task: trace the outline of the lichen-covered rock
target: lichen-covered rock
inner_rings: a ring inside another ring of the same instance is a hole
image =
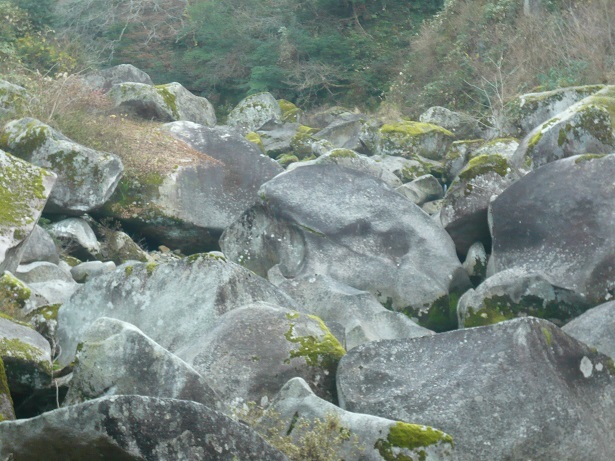
[[[46,261],[55,264],[59,264],[59,257],[58,250],[53,240],[48,232],[38,225],[36,225],[32,231],[24,246],[24,249],[19,264],[26,264],[38,261]]]
[[[15,277],[12,273],[5,271],[0,277],[0,290],[1,310],[3,313],[12,317],[19,317],[42,304],[38,298],[27,285]]]
[[[93,230],[89,224],[84,218],[69,218],[50,224],[47,229],[51,236],[63,245],[68,253],[82,260],[98,259],[100,256],[100,244]]]
[[[121,83],[131,82],[149,85],[154,85],[151,77],[145,72],[130,64],[120,64],[106,69],[98,70],[88,73],[83,76],[83,81],[94,90],[105,92],[109,91],[113,85]]]
[[[207,377],[214,389],[227,404],[242,402],[268,402],[289,379],[299,376],[309,382],[320,396],[330,401],[335,397],[335,372],[338,362],[345,353],[344,349],[322,321],[316,316],[303,314],[286,308],[264,303],[253,303],[230,311],[220,317],[213,329],[199,341],[186,345],[176,352],[197,370]]]
[[[100,207],[107,201],[115,189],[123,173],[123,165],[120,159],[112,154],[97,151],[73,142],[49,126],[35,119],[25,118],[6,123],[0,136],[0,147],[33,164],[47,169],[57,174],[57,181],[52,191],[45,209],[49,212],[78,215]]]
[[[361,114],[356,114],[344,113],[337,117],[323,129],[314,134],[315,137],[329,141],[335,148],[339,148],[355,150],[360,150],[365,149],[361,140],[361,134],[365,120],[365,116]]]
[[[32,294],[31,299],[33,304],[23,311],[28,313],[35,307],[39,307],[43,305],[61,304],[67,301],[78,287],[70,272],[52,263],[42,261],[18,266],[15,275],[22,281],[27,284],[26,288],[30,290]]]
[[[15,414],[12,400],[5,370],[4,364],[2,359],[0,357],[0,423],[4,421],[11,420],[15,420]]]
[[[488,273],[496,273],[516,266],[531,272],[542,272],[557,286],[574,291],[585,296],[589,303],[596,305],[609,300],[615,295],[615,238],[614,225],[615,207],[613,181],[615,174],[615,155],[597,156],[589,155],[571,157],[554,162],[535,170],[510,186],[490,204],[490,221],[493,244]]]
[[[26,100],[28,96],[26,91],[23,87],[16,85],[4,80],[0,79],[0,115],[4,115],[13,114]]]
[[[184,356],[177,354],[179,348],[193,344],[211,329],[216,319],[228,311],[252,302],[262,301],[294,308],[296,304],[290,298],[268,282],[217,254],[209,253],[163,264],[149,263],[125,264],[113,272],[102,274],[83,285],[59,311],[58,320],[59,326],[58,341],[63,351],[57,361],[64,366],[73,360],[76,348],[84,331],[98,318],[102,316],[119,319],[134,325],[163,347],[186,361]]]
[[[270,93],[264,92],[248,96],[238,103],[236,107],[232,109],[227,118],[227,124],[245,134],[245,133],[258,130],[269,121],[281,121],[282,117],[282,110],[277,100]]]
[[[340,324],[344,329],[344,347],[348,350],[366,342],[384,339],[396,339],[417,337],[432,334],[431,331],[419,326],[402,313],[390,311],[384,308],[371,293],[359,290],[324,275],[306,275],[306,276],[280,280],[278,287],[287,293],[303,307],[302,312],[315,315],[322,319],[327,325]]]
[[[289,123],[285,122],[269,121],[256,132],[262,144],[265,153],[269,156],[273,158],[279,157],[281,155],[290,153],[292,150],[291,144],[300,127],[299,123]]]
[[[433,124],[444,128],[454,134],[456,139],[473,139],[481,137],[481,131],[478,120],[467,114],[452,111],[443,107],[435,106],[428,109],[418,118],[420,122]]]
[[[284,386],[256,424],[256,429],[263,434],[289,435],[295,443],[299,444],[309,431],[314,431],[317,424],[331,424],[330,433],[324,435],[333,438],[345,432],[346,436],[337,444],[332,443],[331,448],[335,450],[334,459],[373,461],[404,460],[409,461],[441,461],[455,459],[452,437],[436,429],[426,426],[391,420],[370,415],[348,412],[320,398],[314,394],[307,383],[302,378],[293,378]]]
[[[588,310],[562,327],[562,330],[571,336],[589,346],[597,349],[598,351],[611,357],[615,357],[615,301],[610,301]]]
[[[589,303],[580,295],[569,290],[556,286],[544,274],[525,271],[521,269],[515,268],[499,272],[487,279],[475,289],[470,289],[460,298],[457,308],[459,323],[460,327],[470,327],[487,325],[514,318],[528,316],[544,318],[560,326],[581,314],[590,307]]]
[[[451,145],[445,156],[443,165],[444,173],[447,183],[451,183],[472,157],[475,151],[485,144],[485,141],[481,139],[476,139],[472,140],[468,140],[454,141]]]
[[[14,394],[26,394],[36,389],[48,387],[51,383],[52,368],[51,359],[51,349],[47,340],[30,327],[0,316],[0,358],[4,363],[9,387]]]
[[[36,167],[0,150],[0,268],[0,272],[6,270],[13,271],[19,263],[24,251],[24,244],[35,225],[46,203],[56,179],[54,174],[40,168]]]
[[[419,206],[430,201],[438,200],[444,197],[444,191],[440,182],[432,175],[423,175],[408,183],[406,183],[396,188],[396,191],[404,196]]]
[[[135,395],[195,401],[216,409],[219,405],[219,400],[205,379],[188,364],[156,343],[131,324],[114,319],[103,317],[93,323],[82,337],[76,358],[76,362],[69,390],[62,406],[73,405],[104,396],[117,395]]]
[[[364,136],[363,141],[373,154],[399,156],[412,159],[418,156],[433,160],[443,160],[447,151],[454,139],[453,133],[439,126],[428,123],[408,121],[381,125],[372,135],[373,142]]]
[[[525,461],[529,459],[612,459],[615,455],[615,414],[614,407],[615,377],[612,360],[567,335],[548,321],[532,318],[521,318],[485,327],[465,329],[409,340],[379,341],[353,348],[341,361],[338,370],[338,394],[341,407],[347,410],[437,427],[454,438],[456,459],[463,461],[486,459]]]
[[[104,262],[100,261],[87,261],[78,264],[71,268],[70,272],[75,282],[80,283],[85,283],[93,278],[105,273],[114,271],[116,268],[116,264],[112,261],[108,261]]]
[[[427,159],[417,157],[413,160],[395,156],[383,155],[375,155],[370,157],[378,163],[382,165],[383,168],[389,171],[399,178],[404,183],[410,182],[418,178],[427,174],[432,174],[439,170],[442,174],[442,165],[437,162],[427,160]]]
[[[451,327],[446,318],[456,325],[456,317],[450,318],[449,293],[467,288],[469,281],[459,262],[448,234],[418,207],[391,189],[383,182],[366,174],[335,165],[312,165],[279,175],[262,186],[259,193],[262,200],[226,230],[221,239],[221,247],[227,256],[264,277],[273,266],[278,265],[281,274],[287,278],[318,274],[330,276],[357,289],[371,292],[384,304],[397,311],[405,311],[413,317],[418,317],[421,325],[431,329]]]
[[[132,110],[145,119],[154,119],[164,122],[181,121],[188,121],[211,127],[217,123],[214,109],[211,103],[205,98],[194,95],[179,83],[175,82],[167,84],[154,86],[141,83],[126,82],[113,85],[108,94],[113,101],[116,107],[124,107]]]
[[[304,114],[303,110],[298,107],[290,101],[283,99],[279,99],[278,103],[282,112],[281,118],[282,122],[295,123],[299,123]]]
[[[121,461],[144,461],[194,460],[229,461],[235,460],[256,461],[287,461],[286,457],[268,444],[253,430],[199,403],[187,401],[128,395],[102,398],[48,412],[35,418],[0,423],[0,458],[9,457],[15,461],[29,461],[39,459],[54,461],[103,459]]]
[[[121,231],[109,230],[103,231],[104,241],[101,247],[101,257],[105,260],[109,260],[119,265],[127,261],[132,261],[147,262],[151,259],[147,253],[128,235]]]
[[[521,168],[536,168],[559,159],[576,155],[589,153],[596,154],[609,154],[615,151],[615,137],[613,130],[615,123],[615,86],[608,86],[598,92],[581,100],[562,112],[541,124],[531,131],[523,140],[514,156],[515,163]]]
[[[37,308],[29,312],[27,316],[28,323],[40,334],[47,340],[51,347],[51,353],[52,357],[56,356],[58,352],[56,345],[57,323],[57,315],[61,304],[55,304],[53,305],[45,305]]]
[[[488,261],[488,257],[484,245],[480,242],[476,242],[469,247],[463,266],[473,283],[476,285],[484,280],[486,276],[486,272]]]
[[[487,217],[489,204],[493,197],[497,196],[518,178],[517,174],[513,166],[504,155],[497,154],[491,154],[474,157],[459,174],[446,193],[440,214],[441,223],[452,238],[455,243],[457,252],[464,257],[471,245],[478,241],[487,246],[491,243]]]

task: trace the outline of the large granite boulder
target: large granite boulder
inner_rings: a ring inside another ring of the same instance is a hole
[[[344,113],[339,115],[329,124],[324,128],[316,133],[315,137],[329,141],[335,148],[339,148],[355,150],[364,150],[365,146],[361,140],[361,134],[365,120],[365,116],[361,114]]]
[[[213,408],[219,408],[219,400],[207,381],[188,364],[156,343],[131,324],[114,319],[103,317],[95,321],[84,334],[78,350],[73,376],[63,406],[73,405],[105,396],[116,395],[135,395],[195,401]]]
[[[257,130],[267,123],[272,121],[277,122],[282,120],[282,110],[277,100],[268,92],[253,94],[248,96],[238,103],[236,107],[232,109],[227,118],[227,124],[243,134]]]
[[[380,180],[359,172],[334,165],[314,165],[283,173],[262,186],[259,193],[261,201],[226,230],[221,239],[221,247],[227,256],[264,277],[276,264],[282,276],[290,279],[305,275],[327,275],[355,288],[371,292],[386,306],[418,318],[420,323],[430,329],[446,329],[456,324],[456,318],[450,318],[449,293],[469,287],[469,281],[458,260],[450,236],[417,206],[395,192]]]
[[[614,407],[615,377],[612,360],[567,335],[548,321],[532,318],[521,318],[485,327],[473,328],[408,340],[382,341],[359,346],[348,353],[342,360],[338,369],[338,393],[341,407],[347,410],[437,427],[454,437],[456,458],[460,461],[475,461],[481,459],[503,459],[514,461],[533,459],[563,459],[606,460],[615,457],[615,414]]]
[[[199,403],[187,401],[130,395],[107,397],[48,412],[35,418],[0,423],[0,457],[17,461],[30,461],[40,459],[55,461],[101,459],[119,461],[144,461],[195,460],[230,461],[239,459],[249,461],[286,461],[286,457],[268,444],[253,430]]]
[[[216,122],[216,116],[212,104],[205,98],[194,95],[179,83],[175,82],[167,84],[154,86],[142,83],[127,82],[113,85],[108,94],[113,101],[116,107],[125,108],[135,111],[137,115],[149,120],[154,119],[164,122],[168,122],[184,120],[207,126],[214,126]]]
[[[327,425],[329,441],[330,459],[358,460],[365,461],[410,460],[434,461],[454,460],[453,440],[450,436],[430,427],[386,419],[366,414],[348,412],[320,398],[314,394],[307,383],[302,378],[293,378],[284,386],[256,424],[255,428],[261,433],[290,437],[297,446],[309,441],[310,432],[318,431],[322,425]]]
[[[55,242],[48,232],[37,224],[32,231],[24,246],[24,249],[19,264],[26,264],[39,261],[47,261],[55,264],[59,264],[59,254]]]
[[[33,164],[50,170],[57,175],[57,181],[52,191],[45,209],[48,212],[75,215],[80,215],[102,206],[109,198],[114,191],[123,173],[123,165],[120,159],[112,154],[97,151],[73,142],[49,126],[35,119],[24,118],[7,123],[0,136],[0,147]]]
[[[145,179],[131,171],[102,211],[105,215],[122,221],[127,229],[138,229],[139,233],[155,244],[163,244],[173,249],[177,248],[187,253],[217,249],[220,233],[257,200],[259,186],[284,170],[275,161],[262,154],[258,147],[237,134],[228,130],[207,127],[190,122],[175,122],[163,126],[164,130],[193,149],[194,155],[189,162],[171,167],[166,171],[150,175]]]
[[[88,73],[83,76],[83,81],[91,88],[96,91],[108,92],[113,85],[128,82],[139,83],[149,85],[154,85],[151,77],[145,72],[130,64],[121,64],[108,68],[94,71]]]
[[[27,239],[34,228],[52,190],[55,180],[55,175],[12,156],[0,150],[0,201],[2,205],[2,213],[0,213],[0,273],[6,270],[13,271],[18,265],[22,257]]]
[[[16,277],[27,285],[27,289],[31,290],[34,297],[39,297],[43,299],[43,304],[39,300],[38,305],[44,304],[51,305],[65,303],[79,286],[73,279],[70,272],[52,263],[44,261],[30,263],[26,265],[20,265],[15,272]]]
[[[615,301],[610,301],[588,310],[562,327],[563,331],[578,340],[613,358],[615,357]]]
[[[589,303],[596,305],[615,297],[615,210],[613,178],[615,174],[615,155],[598,156],[586,155],[563,159],[549,164],[530,173],[509,187],[491,203],[491,233],[494,241],[488,270],[490,274],[514,267],[519,267],[531,272],[542,272],[557,286],[574,291],[585,296]]]
[[[81,260],[90,260],[100,258],[101,246],[89,222],[82,218],[73,217],[54,222],[47,227],[48,231],[57,242],[63,246],[65,252]]]
[[[396,191],[404,196],[419,206],[423,205],[427,202],[438,200],[444,198],[444,191],[441,183],[431,174],[421,176],[410,182],[402,185],[396,188]]]
[[[481,137],[481,129],[478,120],[468,114],[452,111],[444,107],[434,106],[426,110],[419,118],[420,122],[433,124],[446,129],[453,133],[457,139],[473,139]]]
[[[228,311],[252,302],[262,301],[294,308],[294,301],[262,278],[216,254],[203,254],[164,264],[148,263],[127,264],[119,267],[115,271],[99,275],[81,287],[60,310],[58,316],[58,341],[62,350],[57,360],[63,367],[73,360],[76,348],[87,328],[97,319],[103,316],[125,321],[134,325],[163,347],[185,360],[184,356],[177,354],[178,349],[196,342],[214,327],[215,320]]]
[[[7,115],[12,114],[21,106],[22,106],[28,97],[26,90],[22,87],[1,79],[0,80],[0,115],[6,116]]]
[[[254,303],[230,311],[220,317],[212,330],[198,342],[187,344],[176,353],[193,365],[196,370],[207,376],[213,388],[228,405],[235,405],[240,402],[254,402],[266,404],[288,380],[294,377],[301,377],[310,383],[320,396],[330,401],[334,400],[335,390],[335,372],[339,361],[346,351],[319,318],[266,303]]]

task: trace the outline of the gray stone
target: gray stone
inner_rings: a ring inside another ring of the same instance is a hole
[[[396,191],[404,196],[416,204],[420,206],[427,202],[437,200],[444,197],[444,191],[442,186],[438,180],[432,175],[424,175],[417,178],[410,183],[406,183],[396,188]]]
[[[226,230],[220,241],[224,254],[264,277],[272,266],[278,265],[282,275],[287,278],[318,274],[330,276],[357,289],[371,292],[383,303],[395,310],[404,310],[412,316],[418,316],[422,325],[432,329],[445,327],[431,325],[429,318],[447,302],[450,291],[466,288],[469,284],[466,273],[461,267],[449,236],[418,207],[388,187],[384,182],[362,173],[335,165],[313,165],[281,174],[260,188],[261,203],[252,208]]]
[[[284,123],[273,120],[268,122],[264,125],[256,132],[259,136],[262,142],[266,154],[271,157],[274,158],[282,154],[289,153],[292,149],[292,142],[296,135],[299,127],[299,123]]]
[[[7,384],[7,379],[3,362],[0,357],[0,422],[15,419],[15,412],[13,406],[13,402],[11,397],[10,390]]]
[[[110,260],[119,265],[127,261],[147,262],[151,259],[147,253],[128,235],[124,232],[105,229],[103,233],[104,240],[101,246],[101,257],[106,260]]]
[[[482,282],[486,276],[486,270],[488,262],[488,257],[484,245],[480,242],[476,242],[469,247],[466,257],[463,263],[463,267],[467,272],[473,282],[477,280]]]
[[[232,109],[227,118],[227,124],[241,132],[243,134],[260,129],[262,126],[271,121],[281,121],[282,115],[282,111],[278,102],[270,93],[264,92],[248,96],[238,103],[236,107]]]
[[[86,220],[79,218],[69,218],[48,225],[48,232],[58,241],[64,246],[66,252],[82,260],[93,259],[97,259],[100,255],[100,245],[94,232]]]
[[[140,116],[148,120],[153,118],[163,122],[182,121],[188,121],[207,126],[213,126],[217,123],[214,109],[210,102],[205,98],[194,95],[179,83],[175,82],[167,84],[154,86],[141,83],[132,83],[128,82],[113,85],[108,94],[113,101],[116,107],[127,108],[135,111]]]
[[[404,183],[410,182],[418,178],[427,174],[431,174],[438,170],[442,171],[442,163],[432,161],[417,156],[412,160],[401,157],[385,155],[375,155],[370,158],[382,165],[383,168],[393,173]]]
[[[294,301],[271,284],[247,270],[216,255],[204,254],[164,264],[142,263],[121,266],[114,271],[100,275],[82,286],[60,310],[58,316],[59,327],[58,341],[63,351],[57,360],[60,365],[65,366],[73,360],[76,348],[84,331],[98,318],[102,316],[119,319],[134,325],[163,347],[186,361],[184,356],[177,354],[178,349],[194,343],[212,329],[216,319],[228,311],[252,302],[262,301],[294,308]]]
[[[283,461],[288,459],[269,445],[253,430],[199,403],[180,400],[145,397],[132,395],[107,397],[48,412],[35,418],[0,423],[0,458],[10,457],[14,461],[28,461],[42,459],[53,461],[104,459],[118,461],[145,461],[194,460],[229,461],[238,459],[248,461]]]
[[[0,272],[7,270],[12,271],[16,269],[22,257],[27,239],[34,228],[46,203],[56,179],[54,174],[34,166],[0,150],[0,199],[2,203],[3,211],[0,218]]]
[[[482,134],[478,120],[467,114],[452,111],[446,108],[438,106],[428,108],[419,118],[420,122],[428,123],[440,126],[448,130],[454,134],[457,139],[473,139],[481,137]]]
[[[454,459],[453,441],[450,436],[430,427],[391,420],[370,415],[348,412],[320,398],[312,392],[307,383],[302,378],[292,378],[282,389],[257,423],[256,428],[260,433],[265,433],[290,436],[296,445],[300,445],[303,438],[307,437],[306,433],[314,429],[318,421],[322,424],[333,424],[329,421],[335,421],[336,425],[331,430],[330,438],[346,430],[349,437],[337,444],[332,443],[331,448],[335,451],[333,459],[372,461],[379,461],[395,459],[420,460],[429,461]],[[404,447],[404,443],[413,448]]]
[[[28,97],[26,90],[22,87],[1,79],[0,80],[0,115],[5,115],[14,114],[16,110],[25,103]]]
[[[204,404],[211,408],[219,408],[219,400],[207,381],[188,364],[156,343],[131,324],[114,319],[103,317],[95,321],[84,334],[76,357],[77,362],[63,406],[73,405],[104,396],[119,395],[136,395],[194,401]]]
[[[361,150],[365,149],[360,137],[365,121],[365,116],[361,114],[352,114],[346,113],[337,117],[323,129],[317,132],[314,136],[329,141],[335,148],[339,148],[355,150]]]
[[[55,264],[59,264],[59,255],[55,243],[49,233],[37,224],[32,231],[24,246],[23,253],[21,257],[20,264],[27,264],[38,261],[46,261]]]
[[[454,437],[456,458],[460,461],[475,461],[481,459],[504,459],[512,461],[525,461],[529,459],[567,459],[606,460],[615,458],[615,418],[614,405],[615,380],[609,358],[580,343],[547,321],[533,318],[521,318],[485,327],[461,330],[409,340],[381,341],[360,346],[350,351],[341,361],[338,370],[338,394],[341,407],[347,410],[437,427]]]
[[[49,262],[42,261],[40,262],[36,262],[25,265],[20,265],[14,273],[17,278],[27,284],[39,283],[54,280],[72,282],[73,280],[71,275],[57,265]]]
[[[615,357],[615,301],[610,301],[588,310],[562,327],[562,330],[576,339],[586,344],[611,357]]]
[[[80,263],[71,269],[71,275],[75,282],[80,283],[84,283],[92,279],[105,273],[114,271],[116,268],[116,264],[112,261],[103,262],[101,261],[88,261],[86,262]]]
[[[115,84],[130,82],[139,83],[149,85],[154,85],[151,77],[145,72],[130,64],[121,64],[109,68],[90,72],[83,76],[83,80],[91,89],[98,91],[107,92]]]
[[[594,306],[615,297],[615,204],[614,199],[615,155],[607,155],[603,157],[587,155],[568,158],[551,163],[530,173],[509,187],[491,203],[491,232],[493,239],[492,253],[489,265],[494,274],[509,268],[519,267],[531,272],[543,272],[555,285],[582,294]]]
[[[25,118],[7,123],[4,127],[0,147],[33,164],[48,169],[57,175],[57,181],[51,193],[45,210],[49,212],[75,215],[79,215],[100,207],[107,201],[115,189],[123,173],[123,166],[121,160],[113,154],[97,151],[73,142],[49,126],[35,119]]]

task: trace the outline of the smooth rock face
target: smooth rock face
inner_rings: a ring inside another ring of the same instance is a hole
[[[83,260],[96,259],[100,254],[100,245],[94,232],[86,220],[79,218],[68,218],[52,224],[48,227],[49,233],[57,240],[63,243],[67,250],[78,258]]]
[[[26,264],[39,261],[46,261],[55,264],[59,264],[59,255],[55,244],[49,233],[37,224],[32,231],[24,246],[24,250],[19,264]]]
[[[99,317],[111,317],[131,323],[163,347],[186,361],[182,355],[177,354],[178,349],[191,344],[203,337],[214,325],[215,320],[226,312],[251,302],[262,301],[294,308],[294,303],[291,299],[265,280],[218,255],[204,254],[165,264],[143,263],[121,266],[113,272],[100,275],[80,288],[60,310],[58,316],[58,342],[63,350],[57,361],[63,367],[73,360],[76,347],[86,329]]]
[[[42,122],[28,117],[10,122],[4,126],[0,146],[15,155],[35,165],[48,169],[58,176],[46,207],[47,212],[80,215],[103,205],[109,198],[115,189],[123,173],[123,166],[121,160],[113,154],[96,151],[72,141]]]
[[[161,399],[131,395],[107,397],[52,411],[31,419],[0,423],[0,457],[12,456],[13,461],[29,461],[41,459],[53,461],[104,459],[118,461],[143,461],[194,460],[231,461],[235,459],[257,461],[267,460],[282,461],[288,459],[269,445],[253,430],[199,403],[172,399]]]
[[[370,157],[383,166],[383,168],[389,171],[399,178],[404,183],[410,182],[420,177],[430,173],[431,169],[431,165],[421,161],[408,159],[401,157],[386,155],[378,155]]]
[[[156,343],[131,324],[114,319],[103,317],[93,323],[83,336],[69,390],[62,406],[73,405],[104,396],[119,395],[136,395],[194,401],[204,404],[211,408],[217,408],[220,401],[205,379],[189,365]]]
[[[24,244],[35,226],[46,203],[56,179],[55,175],[45,170],[34,166],[0,150],[0,201],[2,205],[2,211],[0,215],[0,273],[6,270],[12,271],[16,269],[22,257],[24,250]]]
[[[615,357],[615,301],[611,301],[592,308],[562,327],[562,330],[576,339],[586,344],[611,357]]]
[[[225,231],[221,239],[221,247],[227,256],[259,274],[264,275],[275,265],[286,279],[307,275],[328,275],[357,289],[371,292],[382,302],[396,310],[405,310],[425,321],[424,326],[431,328],[426,320],[436,309],[436,301],[447,300],[450,290],[465,289],[470,283],[457,258],[450,237],[419,208],[375,178],[352,170],[333,165],[316,165],[297,169],[278,176],[264,185],[259,192],[262,202],[248,211]],[[448,317],[448,301],[445,313]]]
[[[213,387],[227,404],[239,402],[268,402],[288,380],[297,376],[304,378],[314,387],[319,395],[330,401],[334,399],[335,373],[339,360],[346,352],[320,319],[266,303],[254,303],[228,312],[220,317],[214,327],[202,340],[187,345],[177,351],[178,355],[185,358],[198,371],[209,379]]]
[[[115,84],[130,82],[153,85],[153,81],[147,73],[130,64],[122,64],[105,69],[99,70],[86,74],[83,78],[84,82],[90,87],[95,90],[106,92]]]
[[[424,203],[440,199],[444,197],[444,193],[443,188],[439,181],[432,175],[423,175],[413,181],[396,188],[396,191],[404,196],[419,206],[423,205]]]
[[[320,398],[312,392],[307,383],[302,378],[293,378],[283,387],[257,424],[256,429],[262,433],[272,432],[291,436],[295,443],[300,442],[308,430],[313,430],[315,420],[325,421],[332,416],[337,418],[339,426],[350,432],[350,437],[338,445],[334,459],[377,461],[395,459],[422,460],[429,461],[454,459],[453,442],[450,436],[430,427],[390,420],[371,415],[348,412]],[[403,446],[404,442],[408,445],[413,445],[412,449]]]
[[[504,191],[491,205],[491,233],[493,237],[493,248],[490,265],[494,273],[510,268],[519,267],[529,271],[543,272],[556,285],[584,295],[589,302],[595,305],[610,300],[615,294],[615,204],[613,200],[615,194],[615,155],[600,157],[588,155],[572,157],[551,163],[530,173]]]
[[[115,263],[111,261],[104,262],[100,261],[89,261],[78,264],[71,269],[71,274],[74,280],[78,283],[84,283],[99,275],[109,272],[114,271],[116,267]]]
[[[281,121],[282,115],[282,111],[278,102],[270,93],[265,92],[251,95],[239,102],[236,107],[232,109],[227,118],[227,124],[236,129],[243,134],[257,130],[270,121]]]
[[[498,273],[488,278],[474,290],[470,289],[460,298],[457,308],[457,312],[460,326],[469,327],[487,325],[517,317],[528,316],[543,318],[561,326],[573,318],[581,314],[590,307],[586,299],[574,292],[554,285],[545,274],[530,272],[517,268],[513,268]]]
[[[615,417],[613,396],[615,391],[615,376],[611,375],[610,359],[570,337],[549,322],[533,318],[522,318],[486,327],[461,330],[410,340],[382,341],[356,347],[343,358],[338,369],[338,393],[342,409],[438,427],[453,437],[457,459],[461,461],[475,461],[481,459],[504,459],[512,461],[534,459],[563,459],[606,460],[615,458]]]
[[[325,275],[305,275],[307,276],[284,280],[277,286],[303,306],[302,311],[319,317],[328,325],[339,324],[344,327],[345,335],[344,347],[348,350],[367,342],[383,339],[393,339],[410,338],[433,334],[431,331],[419,326],[403,314],[385,309],[372,294],[366,291],[361,291]]]
[[[316,133],[315,137],[327,140],[332,143],[333,147],[355,150],[365,149],[361,141],[360,136],[365,120],[365,116],[361,114],[344,114],[339,116],[332,122],[323,129]]]

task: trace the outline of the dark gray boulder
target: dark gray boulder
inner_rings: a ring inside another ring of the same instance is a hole
[[[20,264],[26,264],[39,261],[47,261],[55,264],[59,264],[59,257],[58,250],[53,239],[48,232],[41,227],[36,225],[32,231],[24,246],[23,253],[21,257]]]
[[[454,437],[457,460],[474,461],[481,459],[504,459],[512,461],[534,459],[565,459],[606,460],[615,458],[615,377],[612,360],[572,338],[547,321],[533,318],[521,318],[485,327],[461,330],[409,340],[383,341],[362,345],[350,351],[342,360],[338,369],[338,393],[341,407],[347,410],[437,427]]]
[[[493,248],[489,268],[492,273],[515,267],[546,274],[555,285],[584,295],[590,304],[596,305],[615,297],[615,210],[613,177],[615,177],[615,155],[598,156],[586,155],[572,157],[551,163],[530,173],[509,187],[491,203],[491,234],[493,238]]]
[[[571,336],[591,347],[595,347],[599,351],[611,357],[615,357],[615,301],[611,301],[590,309],[584,313],[563,326],[561,329]]]
[[[0,423],[0,457],[17,461],[29,461],[41,459],[52,461],[74,461],[100,459],[119,461],[145,461],[194,460],[228,461],[239,460],[260,461],[264,460],[283,461],[288,459],[268,444],[253,430],[197,402],[130,395],[103,398],[48,412],[35,418]]]
[[[372,292],[380,302],[397,311],[403,311],[419,319],[419,323],[430,329],[447,329],[456,323],[456,318],[450,319],[449,292],[469,288],[468,278],[457,257],[450,237],[421,209],[388,187],[384,182],[363,173],[333,165],[314,165],[296,169],[278,176],[262,186],[259,193],[261,201],[226,230],[221,239],[221,247],[228,257],[263,276],[276,265],[283,276],[290,279],[304,275],[327,275],[357,289]]]

